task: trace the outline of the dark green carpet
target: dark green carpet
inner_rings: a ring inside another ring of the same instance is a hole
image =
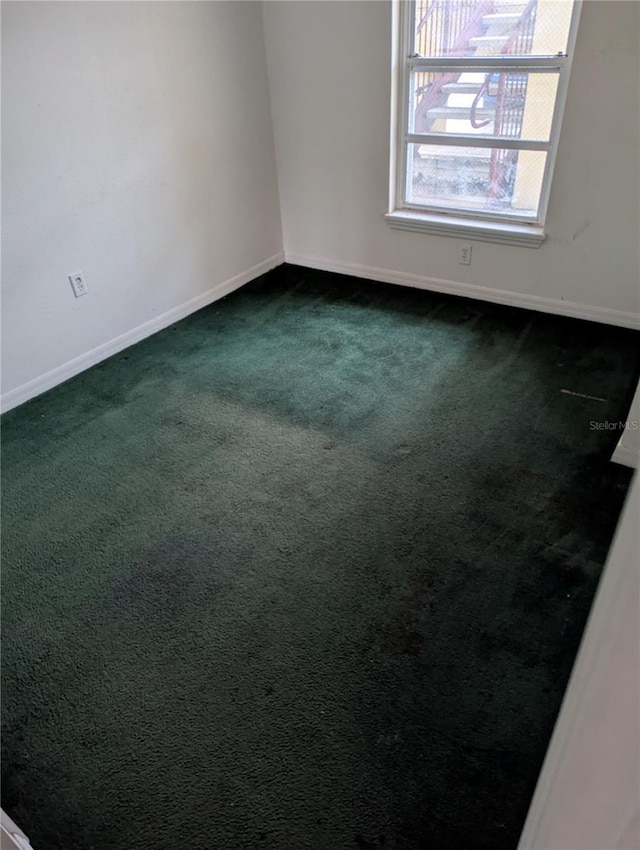
[[[619,434],[591,429],[589,422],[620,419],[637,374],[636,335],[628,331],[286,267],[3,417],[4,724],[3,805],[31,836],[35,850],[237,850],[381,850],[515,848],[630,476],[607,460]],[[561,393],[563,389],[605,399],[596,401]]]

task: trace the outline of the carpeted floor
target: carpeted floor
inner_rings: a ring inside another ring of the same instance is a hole
[[[630,477],[628,471],[607,461],[619,435],[590,424],[623,417],[638,370],[636,335],[628,331],[286,266],[13,412],[3,418],[3,806],[29,834],[36,850],[262,850],[514,850]]]

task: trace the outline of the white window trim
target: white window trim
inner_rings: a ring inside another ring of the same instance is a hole
[[[538,218],[519,221],[516,215],[509,217],[470,213],[459,210],[441,210],[404,203],[404,180],[406,172],[406,143],[413,138],[408,132],[409,83],[410,68],[417,65],[453,67],[450,59],[433,59],[408,58],[415,0],[392,0],[392,76],[389,205],[385,218],[391,227],[395,229],[446,236],[471,238],[476,240],[536,248],[546,239],[545,224],[568,87],[571,65],[574,53],[579,19],[583,0],[575,0],[570,27],[566,56],[535,58],[535,63],[531,64],[532,57],[494,58],[457,58],[454,63],[460,67],[490,66],[497,67],[509,66],[539,70],[542,65],[559,72],[558,86],[549,142],[521,142],[517,140],[501,140],[499,146],[543,150],[548,152],[542,187]],[[492,137],[478,137],[473,143],[488,147],[496,144]],[[456,145],[455,137],[448,144]],[[428,135],[419,138],[428,140]]]

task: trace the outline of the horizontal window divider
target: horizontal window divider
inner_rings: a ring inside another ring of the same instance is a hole
[[[514,139],[506,137],[495,137],[455,134],[405,134],[405,140],[406,144],[430,145],[438,145],[444,147],[455,146],[541,151],[546,152],[550,151],[551,145],[550,141],[539,141],[523,139]]]
[[[520,57],[454,57],[410,57],[407,61],[409,67],[415,70],[430,70],[439,69],[455,71],[465,71],[471,69],[476,71],[493,70],[528,72],[534,73],[559,72],[565,65],[568,57],[534,57],[530,56]]]

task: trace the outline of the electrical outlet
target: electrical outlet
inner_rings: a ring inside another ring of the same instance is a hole
[[[82,270],[68,276],[76,299],[82,296],[88,294],[88,287]]]
[[[472,245],[464,245],[460,247],[459,263],[466,265],[471,265],[472,257]]]

